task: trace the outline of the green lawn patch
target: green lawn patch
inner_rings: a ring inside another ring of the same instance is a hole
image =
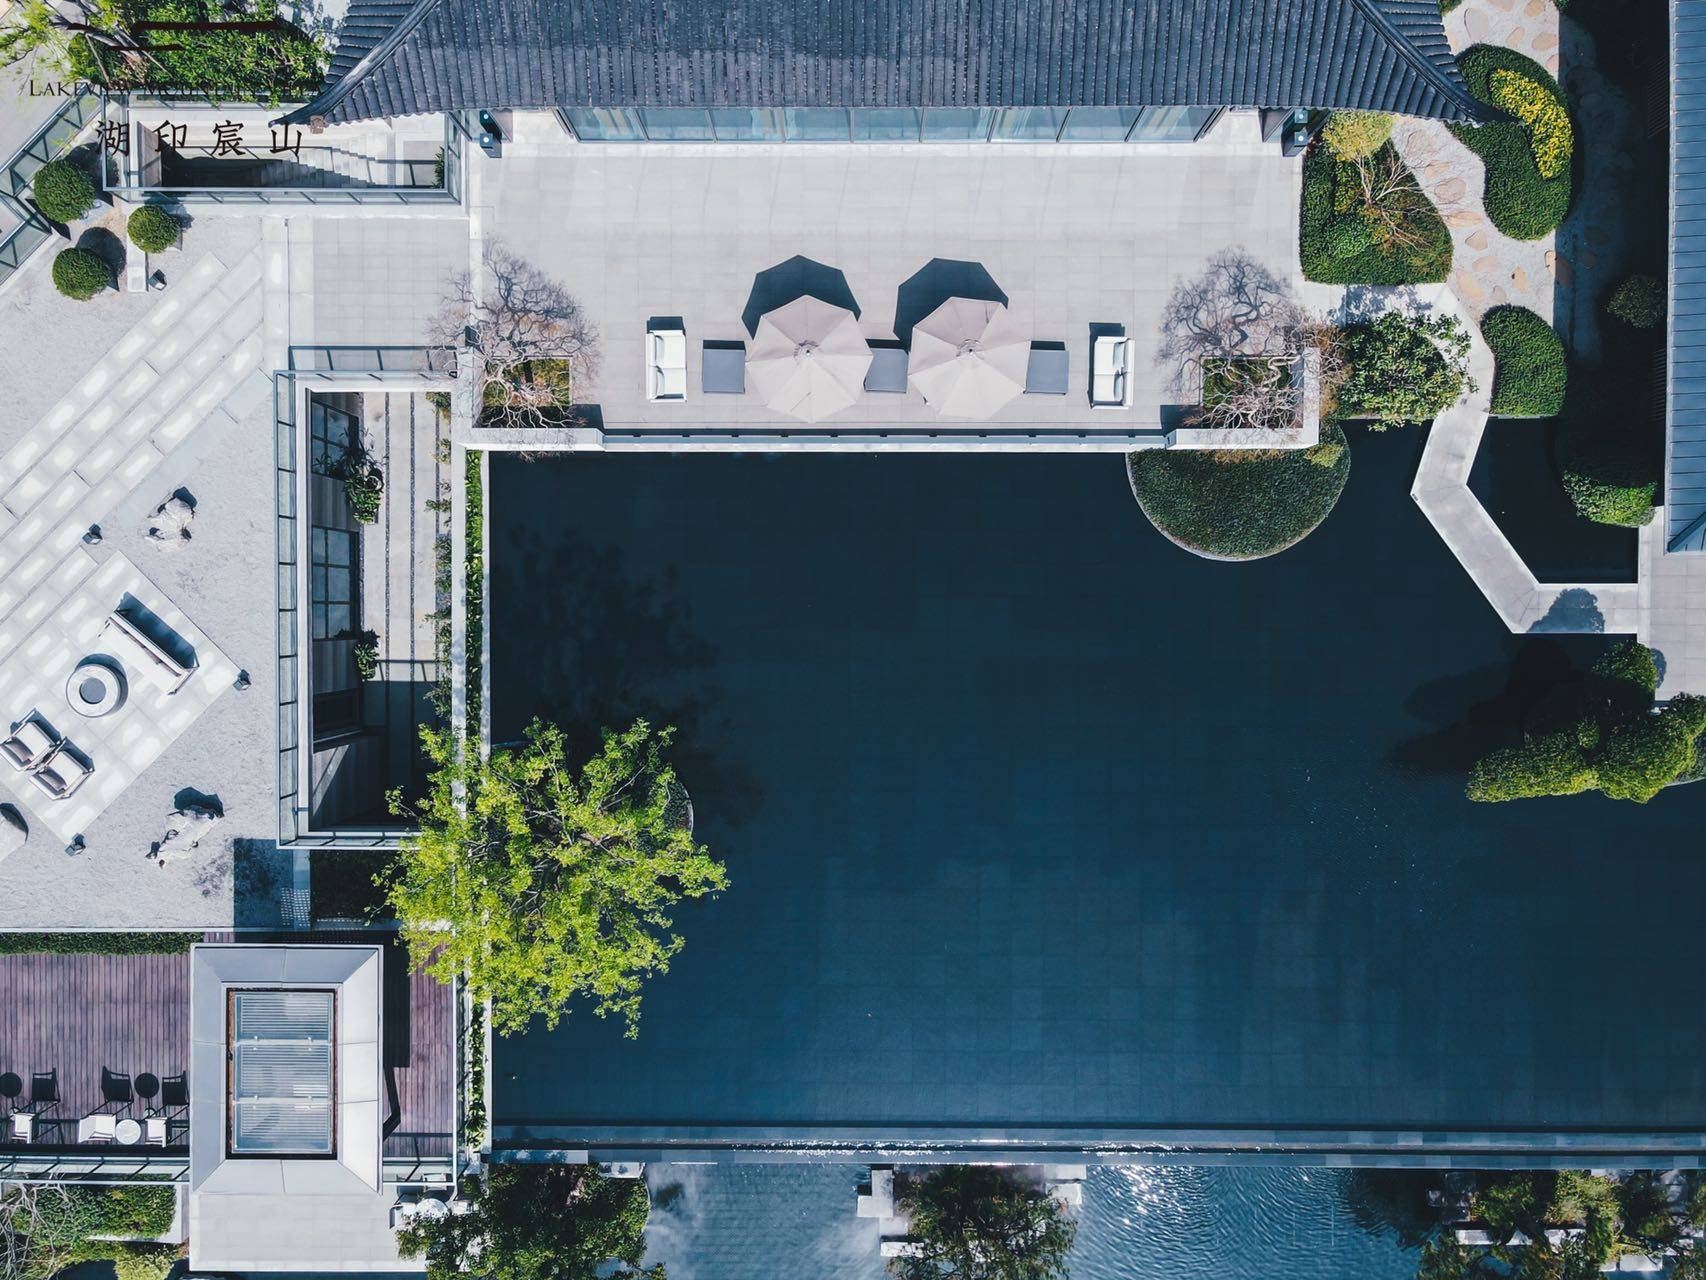
[[[1482,159],[1486,172],[1483,202],[1489,218],[1505,235],[1522,240],[1539,239],[1556,228],[1568,213],[1573,194],[1572,167],[1566,164],[1555,177],[1545,177],[1537,165],[1529,129],[1513,119],[1475,125],[1451,124],[1452,133]],[[1536,62],[1507,48],[1478,44],[1462,53],[1458,63],[1470,90],[1479,100],[1495,106],[1499,103],[1493,79],[1496,72],[1511,72],[1531,80],[1567,114],[1568,102],[1554,78]],[[1571,134],[1574,151],[1581,150],[1573,141],[1575,127],[1572,119]]]
[[[1166,449],[1138,450],[1128,456],[1128,472],[1139,506],[1160,531],[1187,549],[1213,558],[1247,560],[1274,554],[1300,541],[1326,518],[1341,495],[1350,471],[1350,452],[1341,428],[1329,424],[1322,427],[1321,443],[1310,449],[1237,452]]]
[[[34,933],[0,932],[0,954],[78,954],[101,955],[186,954],[192,944],[201,940],[199,933]]]
[[[1418,187],[1408,196],[1405,223],[1417,243],[1408,246],[1382,242],[1360,208],[1362,192],[1355,165],[1336,159],[1324,145],[1311,146],[1304,159],[1298,248],[1305,279],[1328,284],[1402,285],[1445,281],[1452,264],[1452,249],[1449,228]],[[1396,156],[1389,144],[1373,157],[1376,163],[1388,163]]]
[[[1495,359],[1495,370],[1490,412],[1501,417],[1554,417],[1563,409],[1567,380],[1567,361],[1563,345],[1555,330],[1533,311],[1515,305],[1494,307],[1482,317],[1481,331]]]

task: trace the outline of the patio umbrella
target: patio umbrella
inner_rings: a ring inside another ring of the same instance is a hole
[[[762,316],[748,358],[748,370],[756,392],[769,407],[807,421],[816,421],[851,406],[860,394],[870,361],[870,349],[850,311],[806,295]]]
[[[1031,341],[999,302],[954,297],[949,299],[912,328],[909,380],[931,405],[947,417],[988,418],[1024,390]]]

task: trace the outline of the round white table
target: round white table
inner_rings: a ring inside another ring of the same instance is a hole
[[[119,707],[125,695],[124,677],[112,666],[103,660],[91,658],[83,661],[74,668],[67,680],[65,696],[72,709],[85,717],[96,718],[108,715]]]
[[[141,1124],[136,1120],[128,1117],[119,1120],[115,1127],[115,1140],[118,1144],[127,1145],[134,1145],[141,1141],[143,1132]]]

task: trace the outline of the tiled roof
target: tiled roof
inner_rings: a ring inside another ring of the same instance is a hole
[[[291,115],[335,122],[457,109],[580,106],[963,106],[1186,105],[1373,109],[1452,119],[1476,117],[1480,111],[1460,79],[1443,34],[1436,0],[418,0],[411,6],[354,0],[348,35],[319,98]]]
[[[1699,0],[1672,0],[1670,291],[1668,331],[1669,351],[1667,396],[1666,537],[1671,550],[1706,551],[1706,377],[1706,4]]]

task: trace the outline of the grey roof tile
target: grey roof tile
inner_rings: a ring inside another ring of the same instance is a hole
[[[320,97],[291,116],[339,121],[480,107],[530,109],[564,106],[975,106],[1184,105],[1374,109],[1456,119],[1480,114],[1457,72],[1443,33],[1436,0],[415,0],[353,0],[345,36]]]

